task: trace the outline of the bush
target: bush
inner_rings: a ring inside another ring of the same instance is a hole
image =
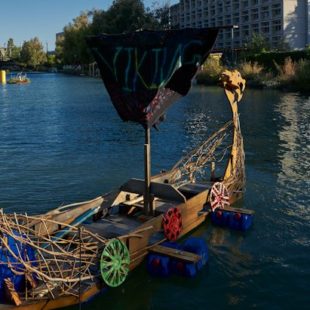
[[[295,79],[296,75],[297,67],[297,63],[292,60],[291,57],[287,57],[289,58],[286,58],[283,65],[278,65],[275,61],[275,65],[278,71],[278,74],[277,79],[281,82],[289,82]]]
[[[260,65],[256,62],[244,62],[239,65],[239,70],[243,78],[250,80],[257,80],[263,72],[264,67]]]
[[[224,68],[221,63],[219,57],[209,56],[205,63],[203,65],[201,70],[197,75],[196,79],[198,84],[214,84],[218,82],[220,74],[221,74],[224,69]]]
[[[305,91],[308,92],[310,91],[309,87],[310,83],[310,74],[309,76],[310,68],[310,60],[307,60],[303,59],[298,62],[296,70],[295,84],[295,88],[301,91]]]
[[[305,91],[309,92],[310,78],[309,71],[310,73],[310,60],[301,59],[301,60],[294,62],[291,58],[287,58],[282,66],[275,63],[276,67],[277,67],[278,73],[277,79],[279,83],[281,88],[282,88],[298,91]]]
[[[305,50],[298,51],[280,52],[264,52],[259,54],[247,56],[244,56],[246,62],[247,61],[256,62],[261,65],[267,70],[270,70],[276,73],[278,72],[277,68],[275,64],[275,63],[282,66],[285,62],[285,60],[289,57],[293,60],[291,61],[297,62],[302,59],[306,59],[310,60],[310,53],[309,49],[305,49]]]

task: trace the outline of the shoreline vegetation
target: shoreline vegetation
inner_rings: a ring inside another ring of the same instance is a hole
[[[272,89],[276,89],[284,91],[298,91],[304,93],[310,93],[310,57],[297,59],[293,60],[290,56],[286,57],[282,62],[278,62],[272,58],[267,57],[269,64],[264,64],[255,60],[245,60],[233,65],[224,65],[220,58],[211,55],[207,60],[197,75],[196,80],[198,85],[214,85],[218,84],[218,80],[221,72],[228,68],[233,69],[237,69],[247,81],[247,87],[261,89],[267,88]],[[267,52],[264,56],[268,56]],[[269,65],[271,61],[273,65]],[[271,53],[276,55],[278,53]]]

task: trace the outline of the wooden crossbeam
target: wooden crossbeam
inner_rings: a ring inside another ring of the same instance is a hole
[[[156,246],[150,248],[149,251],[151,252],[155,252],[155,253],[167,255],[167,256],[179,259],[187,262],[196,263],[201,259],[201,256],[198,255],[190,252],[179,250],[160,245],[156,245]]]
[[[230,212],[234,212],[243,214],[252,215],[256,212],[255,211],[247,209],[239,208],[230,207],[226,206],[225,208],[221,209],[216,209],[218,210],[222,210]]]

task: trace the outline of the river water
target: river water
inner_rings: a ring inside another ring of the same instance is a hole
[[[286,93],[270,90],[247,90],[240,107],[240,119],[244,138],[246,157],[247,191],[240,205],[256,211],[254,225],[247,234],[214,227],[208,222],[193,233],[208,241],[210,255],[209,264],[193,279],[173,277],[165,279],[152,278],[147,273],[144,264],[134,271],[120,288],[110,290],[83,307],[91,309],[218,309],[245,309],[249,308],[266,309],[307,309],[310,302],[310,240],[309,236],[310,160],[310,98],[294,93]],[[130,177],[143,177],[143,148],[144,134],[139,125],[122,122],[117,115],[100,80],[54,74],[35,74],[30,76],[32,83],[28,85],[0,85],[0,207],[9,212],[42,213],[64,203],[86,200],[118,187]],[[230,118],[230,110],[220,88],[195,86],[187,96],[169,110],[166,121],[161,125],[159,132],[152,131],[152,172],[156,173],[173,165],[185,151],[196,145]]]

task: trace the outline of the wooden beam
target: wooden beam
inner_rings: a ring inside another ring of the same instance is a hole
[[[217,209],[215,210],[222,211],[220,210],[225,211],[239,213],[243,214],[252,215],[256,212],[255,211],[247,209],[239,208],[230,207],[226,206],[225,208]]]
[[[156,245],[156,246],[150,248],[149,250],[150,252],[154,252],[160,254],[162,254],[188,262],[193,263],[197,263],[201,258],[202,257],[198,255],[190,252],[184,251],[179,250],[160,245]]]

